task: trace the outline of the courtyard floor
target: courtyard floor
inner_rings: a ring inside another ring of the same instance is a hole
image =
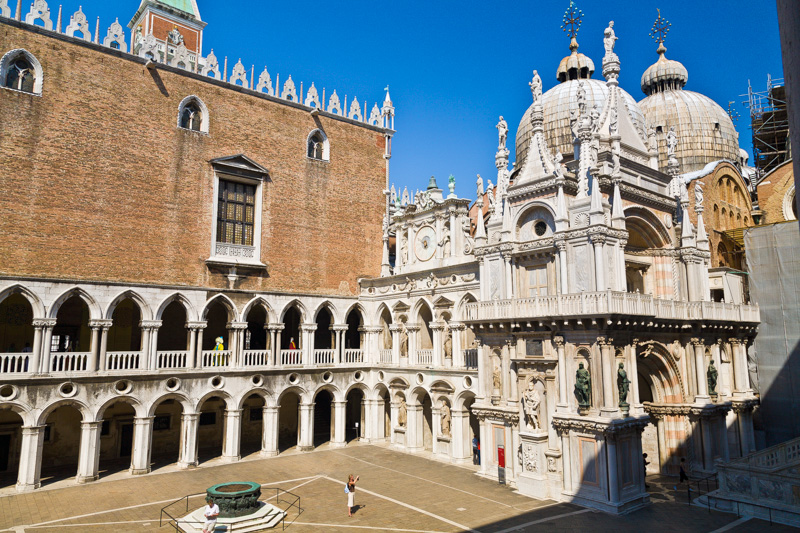
[[[421,455],[409,455],[381,446],[355,444],[341,449],[322,448],[310,453],[289,453],[265,460],[252,456],[232,465],[209,462],[188,472],[165,467],[147,476],[131,476],[120,471],[88,485],[76,485],[70,480],[57,481],[33,493],[0,495],[0,531],[27,532],[127,532],[170,531],[166,526],[159,530],[159,513],[164,506],[188,494],[190,510],[202,506],[205,487],[224,481],[249,480],[264,484],[263,499],[270,497],[270,487],[279,487],[300,496],[301,513],[292,508],[287,517],[287,529],[292,532],[363,532],[376,531],[422,533],[473,531],[483,533],[509,533],[513,531],[573,531],[582,533],[603,531],[702,532],[797,531],[789,527],[707,510],[686,504],[685,489],[675,488],[676,479],[648,477],[653,505],[626,516],[614,516],[569,504],[532,500],[494,482],[476,476],[474,467],[446,464]],[[349,472],[361,476],[355,500],[359,508],[352,518],[347,516],[343,487]],[[178,505],[169,509],[177,513]]]

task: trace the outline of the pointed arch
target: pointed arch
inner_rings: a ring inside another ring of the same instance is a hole
[[[183,305],[186,315],[187,321],[193,321],[197,320],[197,314],[195,308],[187,297],[183,293],[177,292],[172,294],[163,300],[157,309],[155,320],[161,320],[164,311],[169,304],[173,302],[178,302]]]
[[[367,313],[365,308],[362,303],[357,301],[351,304],[347,309],[343,315],[343,320],[346,321],[348,317],[353,310],[357,310],[361,314],[362,320],[362,325],[367,326]]]
[[[382,317],[384,316],[384,312],[388,314],[390,320],[388,324],[394,323],[394,317],[389,307],[385,302],[381,302],[378,306],[375,314],[374,315],[374,324],[380,325]]]
[[[107,319],[112,319],[114,311],[119,304],[126,299],[130,299],[137,304],[141,313],[142,320],[152,320],[152,311],[146,300],[136,292],[132,290],[125,290],[119,294],[109,303],[103,316]]]
[[[19,284],[14,284],[0,291],[0,303],[13,294],[19,294],[27,299],[33,311],[33,318],[45,318],[45,308],[40,298],[31,290]]]
[[[420,314],[425,307],[433,318],[433,305],[425,298],[421,296],[414,305],[411,315],[416,323],[420,321]]]
[[[178,128],[188,130],[209,134],[209,112],[207,107],[203,101],[196,95],[191,95],[186,97],[180,102],[177,119],[177,124]]]
[[[80,287],[73,287],[63,292],[52,304],[49,311],[49,318],[57,318],[59,310],[63,303],[72,297],[77,296],[83,300],[89,309],[90,315],[90,319],[100,319],[102,315],[101,310],[97,302],[90,294]]]
[[[207,314],[210,307],[212,305],[216,302],[220,302],[227,311],[228,317],[228,321],[236,321],[240,317],[235,304],[226,294],[218,293],[207,300],[202,309],[200,316],[201,320],[206,320]]]
[[[245,322],[247,321],[248,315],[252,309],[259,305],[263,306],[267,314],[268,322],[274,322],[276,319],[275,311],[266,299],[262,296],[256,296],[249,301],[243,308],[239,320]]]
[[[316,322],[318,321],[319,314],[324,308],[330,313],[332,320],[336,323],[340,323],[340,318],[338,315],[336,308],[330,300],[325,300],[317,306],[313,313],[313,321]]]
[[[467,292],[460,299],[455,309],[455,313],[452,320],[463,321],[466,317],[466,305],[469,303],[474,303],[478,301],[474,294]]]
[[[32,94],[41,96],[43,85],[43,70],[40,62],[33,54],[23,48],[20,48],[9,51],[0,58],[0,85],[16,90]]]
[[[300,315],[301,322],[304,323],[308,314],[307,308],[300,300],[295,298],[288,302],[282,309],[279,317],[279,321],[283,321],[285,317],[286,312],[293,307],[296,308]]]
[[[310,132],[307,138],[307,148],[306,155],[308,158],[322,161],[330,161],[330,144],[327,136],[322,129],[317,128]]]

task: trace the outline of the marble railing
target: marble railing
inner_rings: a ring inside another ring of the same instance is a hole
[[[230,366],[230,360],[231,352],[228,350],[204,350],[202,353],[202,361],[201,366],[204,368],[219,367],[226,368]]]
[[[21,353],[0,353],[0,374],[24,373],[29,371],[30,357],[32,354],[29,352],[25,352]]]
[[[242,362],[243,366],[249,367],[258,366],[266,366],[268,363],[268,358],[269,350],[245,350],[243,353],[243,358]]]
[[[431,365],[433,362],[433,349],[417,349],[416,352],[416,364],[421,365]]]
[[[188,351],[158,351],[156,355],[156,366],[160,369],[171,369],[186,368],[187,362]]]
[[[478,366],[478,350],[474,348],[472,349],[468,349],[464,350],[464,355],[465,365],[467,368],[471,368],[476,369]]]
[[[106,357],[105,368],[108,370],[134,370],[140,368],[142,351],[124,351],[122,352],[107,352]]]
[[[657,319],[676,320],[706,320],[754,323],[761,322],[758,305],[742,305],[713,302],[691,302],[657,299],[650,295],[615,291],[602,291],[528,298],[487,301],[467,304],[466,309],[466,321],[508,320],[522,318],[567,317],[576,317],[596,315],[624,315],[653,317]]]
[[[335,360],[336,349],[314,349],[314,364],[321,365],[330,365],[334,364]]]
[[[381,349],[379,353],[379,362],[382,364],[392,364],[392,349]]]
[[[302,365],[302,350],[294,349],[284,349],[280,351],[280,359],[281,365],[285,366],[294,365]]]
[[[363,363],[364,350],[358,349],[345,349],[344,358],[344,363]]]
[[[79,372],[88,370],[88,363],[91,353],[89,352],[55,352],[50,354],[50,361],[49,370],[52,372]]]

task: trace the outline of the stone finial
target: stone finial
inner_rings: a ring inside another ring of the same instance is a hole
[[[216,79],[220,79],[219,63],[217,58],[214,53],[213,49],[211,49],[210,53],[205,59],[204,65],[201,70],[201,74],[208,76],[212,76]]]
[[[88,22],[86,15],[82,11],[82,6],[79,6],[79,10],[71,16],[69,25],[67,27],[65,33],[69,36],[74,36],[75,32],[80,32],[83,39],[88,42],[91,42],[92,37]]]
[[[260,74],[256,88],[256,92],[265,92],[271,95],[273,91],[272,82],[266,66],[265,65],[263,72]]]
[[[358,99],[354,97],[351,103],[348,115],[348,118],[353,119],[360,121],[363,121],[363,117]]]
[[[232,69],[231,75],[229,81],[230,83],[235,85],[239,84],[241,86],[246,88],[249,87],[248,83],[247,74],[246,70],[240,59],[239,59]]]
[[[382,118],[381,111],[376,102],[370,113],[368,121],[369,124],[375,126],[381,126]]]
[[[297,101],[298,97],[297,96],[295,84],[290,74],[289,76],[285,83],[284,83],[281,95],[281,98],[291,101]]]
[[[9,6],[8,5],[8,0],[0,0],[0,16],[7,17],[5,18],[10,18],[11,14],[11,11]]]
[[[320,108],[320,102],[318,92],[313,81],[311,86],[308,90],[306,94],[304,105],[309,107]]]
[[[124,52],[128,52],[127,42],[126,44],[124,30],[117,18],[114,23],[112,23],[108,29],[107,34],[103,40],[103,45],[109,47],[118,49]]]
[[[191,55],[183,41],[182,41],[175,47],[175,52],[172,58],[171,65],[185,70],[190,70],[191,59]]]
[[[37,19],[42,21],[46,30],[53,30],[53,24],[50,18],[50,10],[46,1],[47,0],[35,0],[32,4],[29,12],[25,17],[25,23],[33,25]],[[22,0],[18,0],[17,10],[19,13]]]
[[[336,90],[334,90],[329,100],[327,111],[332,114],[341,115],[342,113],[340,100],[337,94]]]

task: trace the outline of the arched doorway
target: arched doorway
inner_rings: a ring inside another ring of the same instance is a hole
[[[360,311],[356,307],[348,313],[346,320],[348,328],[344,335],[344,347],[345,353],[344,358],[346,363],[359,363],[363,362],[363,317]]]
[[[317,392],[314,401],[314,418],[313,422],[314,434],[313,445],[318,446],[329,442],[333,439],[332,427],[333,429],[332,421],[334,416],[333,411],[333,396],[328,390],[324,389]]]
[[[14,486],[17,480],[21,452],[22,430],[24,422],[21,416],[16,412],[9,410],[2,410],[0,413],[0,487],[7,487]]]
[[[417,334],[417,350],[416,365],[431,365],[433,362],[433,338],[432,331],[430,327],[430,323],[433,319],[432,313],[427,304],[423,303],[419,310],[419,330]]]
[[[314,363],[318,365],[332,365],[338,362],[335,357],[335,346],[334,337],[335,333],[332,329],[333,319],[331,312],[327,307],[323,307],[318,313],[316,319],[316,323],[317,327],[314,333]]]
[[[378,412],[376,417],[376,421],[378,425],[375,435],[378,439],[386,440],[390,437],[392,429],[391,398],[389,391],[384,386],[379,386],[378,391],[377,406]]]
[[[285,451],[297,446],[298,442],[299,422],[299,412],[300,398],[297,393],[291,391],[286,393],[280,398],[279,405],[279,416],[278,445],[279,451]]]
[[[296,306],[291,306],[285,313],[283,319],[284,328],[281,334],[281,352],[280,361],[281,365],[295,365],[302,364],[302,359],[300,350],[303,348],[300,333],[300,326],[302,317]]]
[[[432,451],[433,447],[433,432],[432,401],[430,395],[422,389],[418,389],[412,397],[415,398],[416,404],[415,409],[411,410],[414,414],[414,419],[409,419],[409,424],[414,424],[413,428],[415,435],[414,442],[409,442],[409,447],[414,450],[423,450]]]
[[[364,430],[365,419],[364,406],[364,394],[362,390],[358,388],[353,388],[348,393],[346,397],[345,435],[345,440],[348,442],[359,439],[364,437]]]
[[[99,467],[99,473],[100,477],[112,473],[126,470],[130,467],[133,450],[134,436],[134,424],[135,410],[130,404],[124,401],[119,401],[106,408],[102,415],[102,422],[100,434]]]
[[[260,394],[254,393],[247,397],[243,404],[240,445],[242,457],[259,452],[261,449],[264,425],[263,424],[263,412],[265,404],[265,400]]]
[[[42,485],[56,481],[76,477],[81,441],[81,424],[83,417],[79,409],[71,405],[62,405],[51,412],[46,419],[43,442],[41,470],[41,479]]]
[[[158,368],[186,368],[189,342],[186,326],[187,320],[187,313],[181,302],[173,299],[164,310],[161,316],[162,324],[158,330],[156,343],[157,351],[156,364]]]
[[[140,326],[141,314],[139,307],[133,299],[127,297],[117,305],[112,314],[112,325],[107,334],[107,346],[106,361],[102,362],[107,370],[118,370],[137,369],[141,368],[142,335]]]
[[[392,363],[392,355],[393,341],[390,327],[392,324],[392,318],[391,314],[387,308],[383,307],[380,314],[379,325],[381,329],[379,336],[379,362],[382,363],[388,364]]]
[[[20,294],[15,293],[4,299],[0,304],[0,374],[34,371],[30,368],[34,335],[34,329],[32,324],[33,316],[33,310],[29,300]]]
[[[231,364],[230,355],[233,348],[232,336],[235,332],[228,329],[229,322],[235,319],[232,309],[223,303],[222,299],[218,297],[209,304],[204,313],[204,318],[207,323],[202,342],[202,359],[201,366],[205,368],[212,367],[224,367]],[[217,339],[222,340],[222,348],[218,349]]]
[[[177,463],[180,458],[180,443],[183,406],[180,402],[172,398],[166,398],[157,403],[154,413],[151,447],[151,460],[153,464],[153,469]]]
[[[217,396],[212,396],[204,401],[199,408],[198,427],[197,439],[198,443],[198,462],[202,463],[222,456],[224,440],[225,426],[225,419],[226,402],[224,398]]]
[[[57,322],[53,330],[51,341],[51,355],[50,370],[54,372],[73,371],[80,371],[89,369],[91,353],[91,331],[89,327],[90,310],[87,304],[79,295],[73,295],[64,302],[60,307],[57,314]]]
[[[246,315],[247,327],[244,333],[243,360],[244,366],[263,366],[267,364],[268,360],[267,354],[270,349],[270,337],[266,329],[265,329],[269,321],[269,314],[263,303],[259,302],[250,309]]]

